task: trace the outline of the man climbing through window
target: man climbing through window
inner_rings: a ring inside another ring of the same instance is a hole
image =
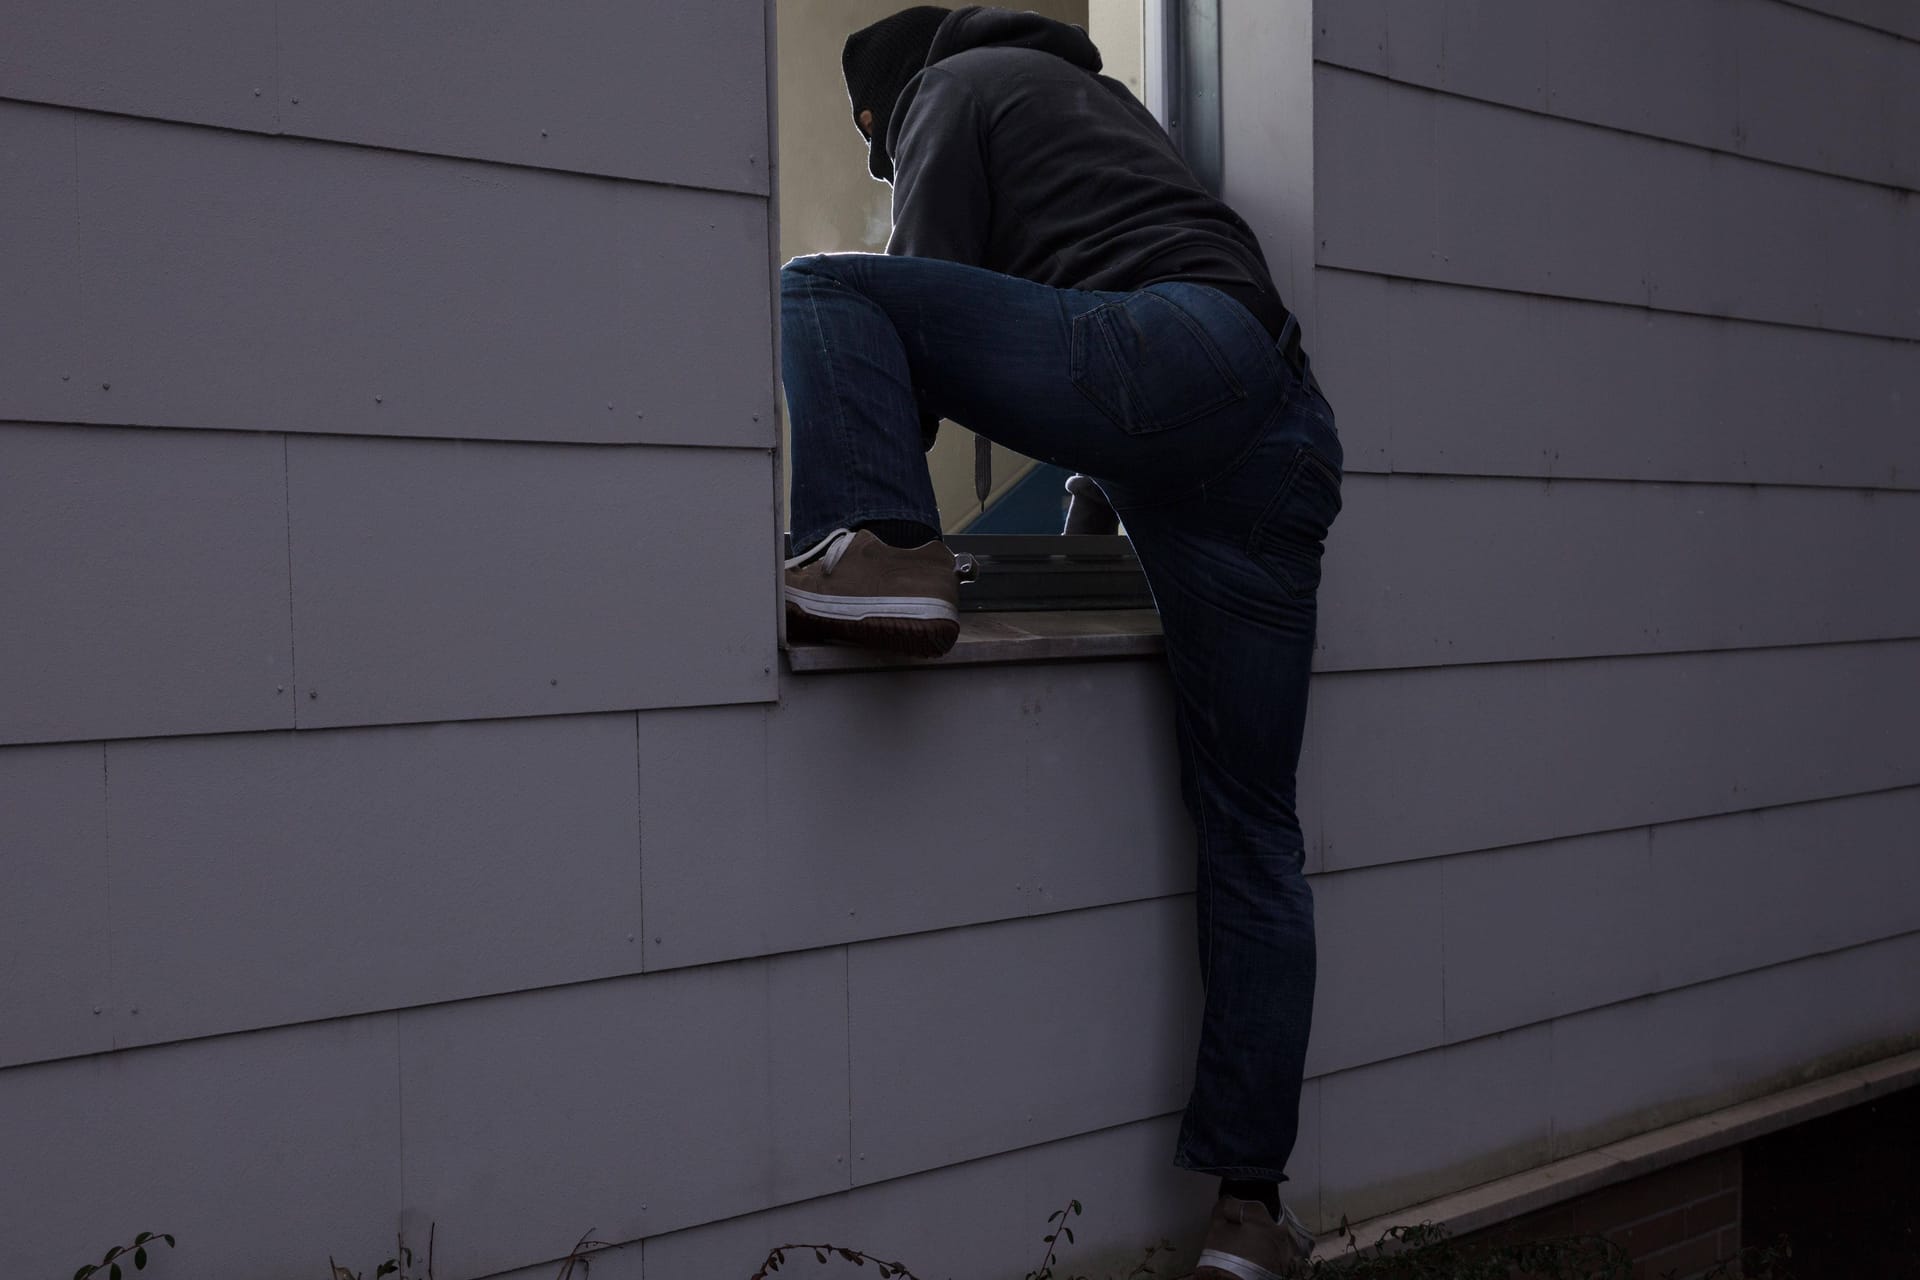
[[[851,35],[842,58],[855,123],[869,144],[869,172],[893,186],[893,232],[885,253],[803,256],[782,269],[782,367],[792,426],[792,558],[784,574],[789,635],[934,656],[958,636],[956,561],[943,542],[924,452],[941,417],[1092,480],[1123,519],[1161,616],[1174,694],[1183,798],[1198,828],[1197,937],[1205,999],[1195,1078],[1174,1151],[1176,1165],[1222,1179],[1196,1274],[1204,1280],[1263,1280],[1288,1273],[1311,1248],[1311,1236],[1278,1196],[1295,1139],[1315,976],[1313,914],[1295,805],[1295,772],[1305,714],[1323,540],[1340,507],[1341,450],[1332,419],[1250,227],[1197,180],[1153,117],[1111,77],[1084,30],[1036,15],[985,7],[914,6]]]

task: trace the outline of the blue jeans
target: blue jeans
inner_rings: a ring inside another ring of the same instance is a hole
[[[1307,701],[1322,543],[1339,507],[1342,452],[1329,407],[1308,373],[1304,380],[1252,314],[1225,294],[1202,285],[1167,282],[1129,293],[1063,290],[966,266],[926,259],[853,254],[797,258],[782,270],[782,366],[792,428],[792,526],[796,553],[838,527],[887,518],[940,526],[921,443],[920,412],[928,409],[1024,454],[1094,477],[1122,517],[1161,614],[1174,693],[1182,794],[1198,833],[1197,934],[1205,1000],[1195,1076],[1174,1155],[1177,1165],[1204,1173],[1282,1181],[1294,1143],[1316,975],[1313,911],[1295,802],[1295,774]]]

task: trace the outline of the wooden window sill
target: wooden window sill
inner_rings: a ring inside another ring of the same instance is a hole
[[[1124,658],[1159,655],[1164,649],[1159,617],[1153,609],[982,612],[962,612],[960,637],[951,652],[937,659],[908,658],[839,644],[792,644],[786,647],[788,669],[797,673],[874,670],[907,667],[945,667],[1022,662]]]

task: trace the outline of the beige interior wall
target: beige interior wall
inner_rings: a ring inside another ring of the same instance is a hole
[[[1144,87],[1144,16],[1145,0],[1087,0],[1088,31],[1102,55],[1104,73],[1122,82],[1139,100],[1146,101]]]
[[[904,7],[900,0],[777,0],[780,252],[783,260],[811,252],[883,251],[890,231],[890,188],[867,174],[864,144],[854,126],[840,69],[840,51],[848,33]],[[980,510],[974,498],[972,435],[948,423],[928,459],[944,528],[964,527]],[[1095,0],[1106,35],[1089,26],[1111,68],[1121,63],[1108,54],[1104,39],[1115,40],[1137,80],[1140,0]],[[1090,0],[1026,0],[1018,6],[1088,27]],[[993,500],[1032,465],[1026,458],[995,446]],[[1130,40],[1124,19],[1126,10],[1137,11]]]

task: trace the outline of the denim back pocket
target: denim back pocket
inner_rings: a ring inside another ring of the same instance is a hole
[[[1074,318],[1071,336],[1071,377],[1076,386],[1121,429],[1132,434],[1145,434],[1179,426],[1245,399],[1246,394],[1206,331],[1180,306],[1153,292],[1137,291],[1124,298],[1101,305]]]
[[[1311,446],[1302,445],[1297,450],[1282,483],[1258,519],[1249,535],[1248,550],[1290,598],[1301,599],[1315,592],[1319,583],[1324,539],[1342,507],[1339,470]]]

